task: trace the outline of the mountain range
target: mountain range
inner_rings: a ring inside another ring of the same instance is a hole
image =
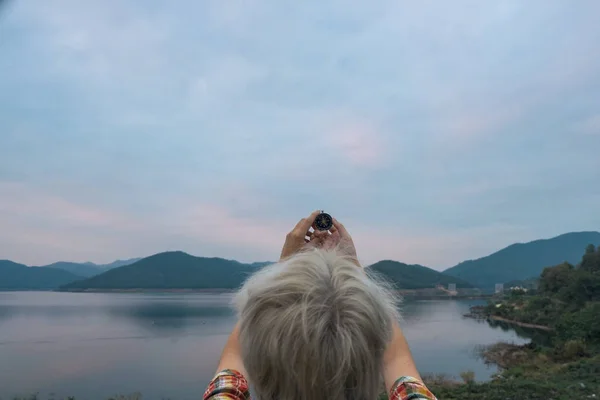
[[[49,267],[29,267],[25,265],[6,260],[0,260],[0,290],[50,290],[82,278],[81,277],[67,271],[61,269]]]
[[[140,259],[120,260],[107,264],[61,262],[39,267],[30,267],[7,260],[0,260],[0,290],[44,290],[62,288],[61,290],[146,289],[233,289],[240,286],[246,277],[270,262],[258,262],[247,264],[220,258],[197,257],[181,252],[166,252]],[[384,278],[390,281],[399,289],[416,289],[456,283],[459,288],[477,287],[488,288],[497,283],[526,280],[539,276],[543,268],[564,262],[577,263],[582,252],[588,244],[600,245],[600,232],[576,232],[562,235],[554,238],[514,244],[483,258],[463,262],[442,272],[420,265],[410,265],[390,260],[380,261],[368,267]]]
[[[44,267],[56,268],[68,271],[81,277],[91,277],[102,273],[112,269],[131,264],[142,259],[140,258],[131,258],[133,259],[122,260],[118,260],[108,264],[97,264],[90,262],[81,263],[67,262],[62,261],[43,266]]]
[[[235,261],[218,258],[196,257],[183,252],[168,252],[154,255],[130,265],[114,269],[100,275],[84,280],[76,281],[63,286],[61,290],[72,290],[133,289],[234,289],[239,287],[247,277],[269,263],[264,262],[249,264],[245,264]],[[391,282],[399,289],[410,289],[429,288],[439,284],[457,283],[457,287],[473,287],[469,283],[419,265],[409,265],[387,260],[376,263],[369,267],[383,278]]]

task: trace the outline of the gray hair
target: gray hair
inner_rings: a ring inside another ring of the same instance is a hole
[[[236,295],[235,302],[240,320],[240,342],[243,361],[255,396],[259,400],[371,400],[377,398],[380,387],[384,352],[392,336],[392,321],[398,318],[397,301],[385,284],[366,270],[358,266],[355,259],[342,256],[334,251],[313,249],[296,255],[285,261],[268,266],[251,277]]]

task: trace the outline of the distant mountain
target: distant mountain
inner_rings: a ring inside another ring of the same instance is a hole
[[[122,260],[118,260],[108,264],[97,264],[90,262],[81,263],[67,262],[62,261],[43,266],[43,267],[58,268],[72,273],[81,277],[91,277],[99,274],[113,268],[131,264],[140,260],[140,258],[132,258],[134,259]]]
[[[59,269],[70,272],[81,277],[90,277],[99,274],[104,271],[94,264],[86,263],[60,262],[55,263],[35,268],[52,268]]]
[[[514,244],[488,256],[475,260],[465,261],[442,272],[446,274],[461,278],[481,287],[491,287],[498,283],[504,283],[517,280],[525,280],[539,275],[545,267],[553,266],[566,261],[573,264],[577,263],[588,244],[600,245],[600,232],[576,232],[564,234],[550,239],[538,240],[526,243],[520,243]]]
[[[117,260],[111,263],[105,264],[93,264],[100,268],[104,270],[106,270],[123,266],[132,264],[142,259],[143,258],[130,258],[132,259],[121,260]]]
[[[442,285],[446,286],[450,283],[455,283],[458,288],[471,288],[473,285],[461,279],[441,273],[430,268],[419,265],[409,265],[395,261],[385,260],[367,267],[394,284],[397,289],[411,289],[432,288],[438,285]]]
[[[58,288],[58,287],[83,278],[70,272],[60,269],[49,267],[29,267],[25,265],[6,260],[0,260],[0,290],[46,290]]]
[[[251,267],[256,268],[261,268],[268,265],[274,264],[276,262],[267,261],[265,262],[254,262],[248,265]]]
[[[241,286],[245,279],[250,275],[271,262],[258,262],[250,264],[245,264],[235,261],[218,258],[209,258],[197,257],[181,252],[165,252],[143,259],[133,264],[113,269],[99,275],[83,280],[64,285],[60,290],[75,290],[94,289],[98,290],[115,289],[235,289]],[[443,274],[429,268],[417,265],[408,265],[393,261],[383,261],[369,267],[384,277],[393,282],[397,288],[407,289],[426,288],[431,288],[439,284],[456,283],[458,287],[473,287],[469,283]]]
[[[145,258],[132,264],[112,269],[94,277],[64,285],[61,290],[102,289],[237,289],[249,275],[260,268],[234,261],[217,258],[196,257],[183,252],[178,251],[161,253]]]

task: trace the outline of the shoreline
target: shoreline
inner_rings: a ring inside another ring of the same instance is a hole
[[[480,306],[475,306],[470,308],[470,312],[466,314],[463,314],[463,317],[475,319],[480,320],[490,320],[502,322],[512,325],[528,328],[541,330],[549,332],[553,331],[553,328],[543,325],[522,322],[491,314],[486,314],[484,311],[484,307]]]
[[[553,329],[552,328],[547,326],[528,323],[526,323],[497,316],[493,315],[490,315],[486,318],[491,319],[497,321],[505,322],[506,323],[523,327],[528,328],[543,330],[549,332],[553,331]]]
[[[130,289],[97,289],[49,290],[51,291],[61,293],[203,293],[224,294],[235,293],[238,289],[162,289],[158,288],[154,289],[144,288],[132,288]],[[406,300],[484,300],[490,298],[492,295],[436,295],[420,294],[412,292],[406,292],[402,290],[398,290],[396,293]]]

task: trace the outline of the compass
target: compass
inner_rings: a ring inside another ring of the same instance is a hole
[[[333,225],[333,220],[331,216],[323,211],[320,211],[322,212],[316,216],[314,223],[315,229],[322,231],[328,231]]]

